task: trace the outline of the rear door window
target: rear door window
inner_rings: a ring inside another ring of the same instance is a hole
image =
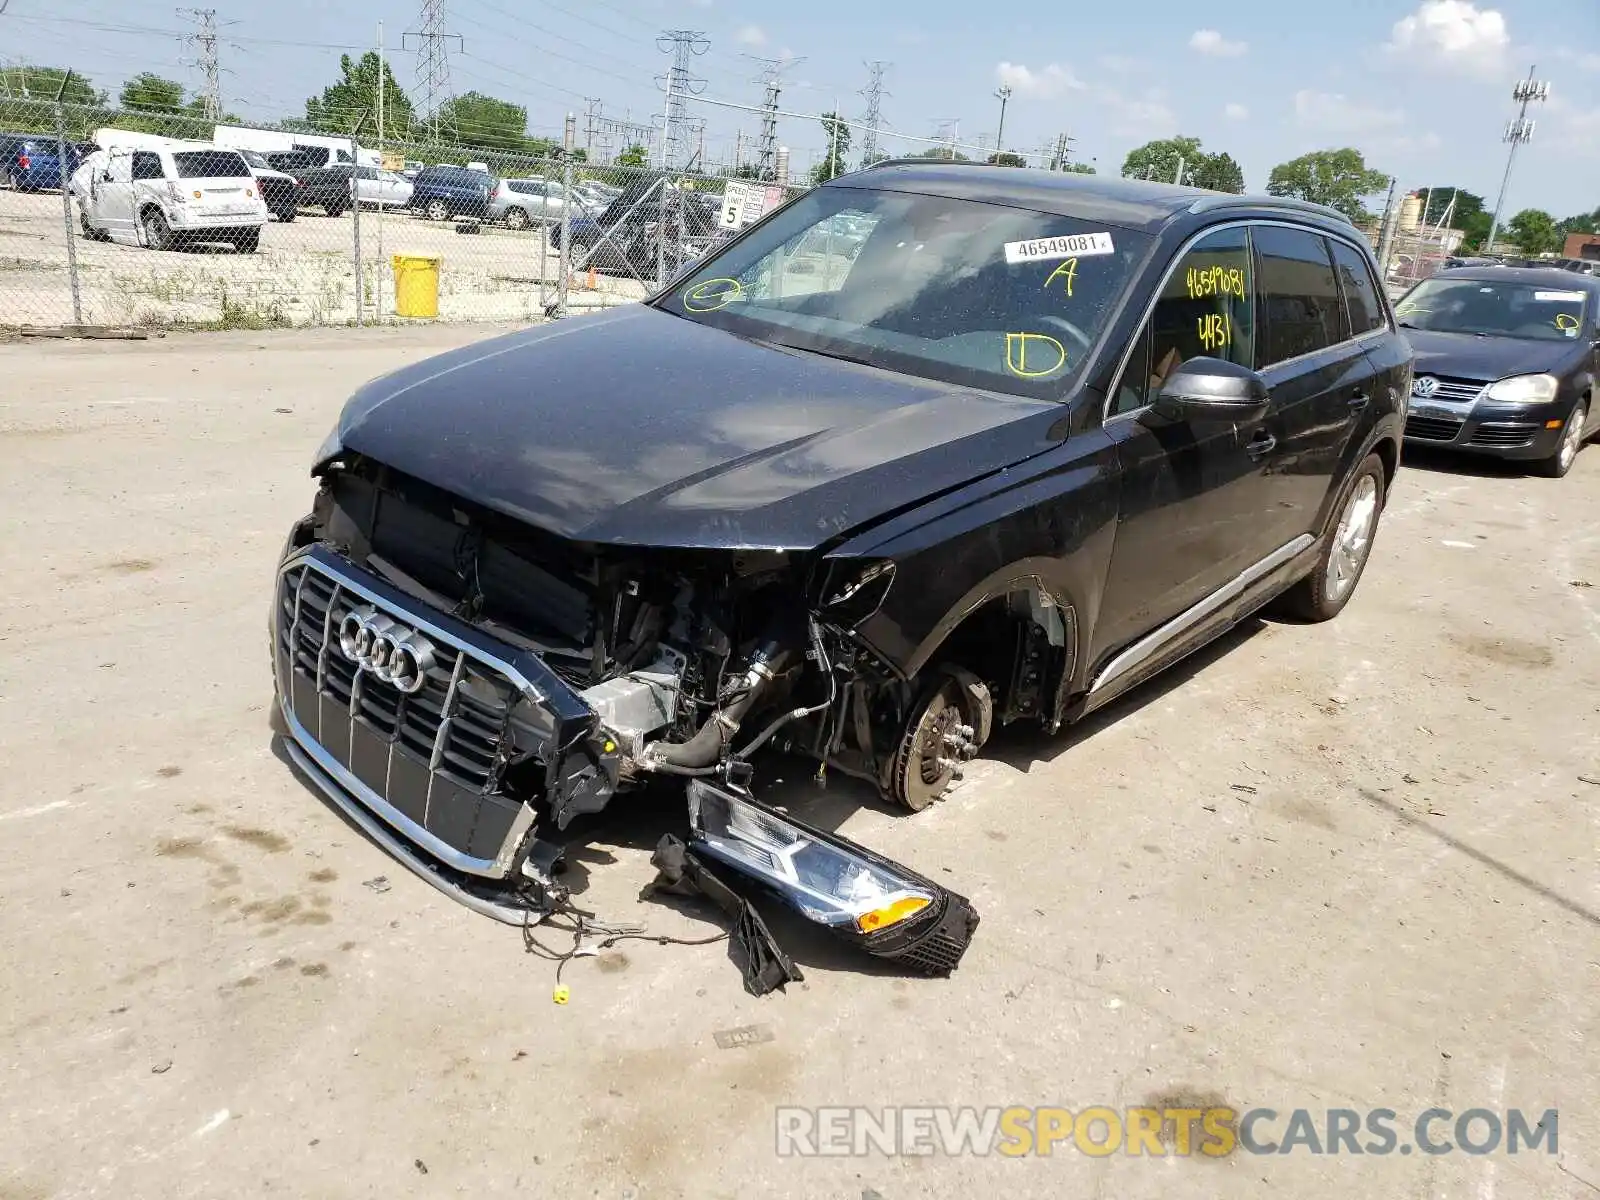
[[[165,178],[164,168],[158,153],[142,151],[132,153],[132,179],[137,180],[159,180]]]
[[[214,178],[251,178],[248,166],[237,152],[211,150],[207,151],[181,151],[173,153],[173,159],[179,178],[209,179]]]
[[[1385,326],[1386,320],[1371,270],[1364,256],[1354,247],[1338,239],[1329,239],[1335,266],[1343,292],[1352,334],[1357,337]]]
[[[1257,269],[1256,287],[1262,325],[1258,367],[1263,368],[1335,345],[1349,336],[1346,314],[1324,239],[1313,232],[1281,226],[1259,225],[1253,231]]]

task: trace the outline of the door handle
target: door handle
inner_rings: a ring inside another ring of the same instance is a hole
[[[1270,453],[1278,445],[1275,436],[1262,429],[1248,442],[1245,448],[1249,456],[1253,459],[1259,459]]]
[[[1352,409],[1360,409],[1365,407],[1370,401],[1370,396],[1364,391],[1358,389],[1352,393],[1347,400],[1347,405]]]

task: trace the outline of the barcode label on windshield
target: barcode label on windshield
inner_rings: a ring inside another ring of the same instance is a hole
[[[1115,250],[1110,232],[1095,232],[1081,235],[1070,235],[1015,242],[1004,243],[1005,262],[1011,264],[1049,261],[1077,257],[1112,254]]]
[[[1551,290],[1553,291],[1540,290],[1535,292],[1535,300],[1541,302],[1581,302],[1585,297],[1585,292],[1579,291]]]

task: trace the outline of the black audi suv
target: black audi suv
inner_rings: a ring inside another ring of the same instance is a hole
[[[1594,385],[1600,372],[1600,279],[1557,268],[1482,266],[1445,271],[1416,285],[1396,305],[1399,323],[1415,351],[1415,370],[1405,437],[1414,444],[1524,461],[1549,476],[1566,476],[1585,440],[1600,428]]]
[[[861,780],[910,811],[935,802],[1000,724],[1025,721],[1052,730],[1097,709],[1270,602],[1306,621],[1335,617],[1360,580],[1398,463],[1411,363],[1362,235],[1335,211],[1283,199],[1226,195],[1160,184],[919,161],[886,163],[815,188],[746,230],[645,303],[542,325],[411,365],[358,391],[315,459],[313,510],[291,530],[276,577],[271,635],[279,721],[292,759],[371,836],[428,880],[485,913],[518,922],[560,900],[556,863],[569,822],[652,780],[684,787],[686,852],[734,883],[759,885],[867,949],[937,974],[955,966],[977,917],[951,890],[757,799],[757,752],[774,745]],[[859,237],[811,236],[846,223]]]

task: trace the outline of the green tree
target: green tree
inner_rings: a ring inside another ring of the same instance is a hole
[[[1065,173],[1092,175],[1097,173],[1096,168],[1090,164],[1079,162],[1065,162],[1060,165],[1059,169]]]
[[[1424,190],[1425,203],[1424,222],[1432,228],[1449,219],[1446,227],[1462,231],[1465,235],[1459,249],[1467,254],[1480,249],[1492,222],[1492,216],[1485,208],[1483,197],[1464,189],[1448,186],[1433,186],[1431,192]]]
[[[822,114],[821,123],[826,139],[826,148],[823,156],[811,170],[811,181],[815,184],[825,183],[848,170],[847,162],[851,141],[851,130],[835,111]]]
[[[1581,233],[1585,234],[1600,233],[1600,206],[1592,212],[1585,213],[1566,218],[1559,223],[1559,227],[1563,234]]]
[[[179,83],[159,76],[151,72],[142,72],[126,81],[119,92],[118,103],[122,107],[150,113],[178,113],[183,106],[183,86]]]
[[[759,180],[761,176],[759,165],[754,163],[745,162],[738,165],[731,173],[732,178],[744,180]]]
[[[1205,157],[1201,149],[1201,140],[1195,137],[1179,136],[1151,141],[1130,152],[1123,162],[1122,177],[1148,179],[1171,183],[1176,181],[1181,159],[1184,165],[1186,180],[1190,171],[1197,169]]]
[[[1564,239],[1555,219],[1549,212],[1536,209],[1525,209],[1514,215],[1506,225],[1506,233],[1524,255],[1535,256],[1540,254],[1557,252],[1561,249]]]
[[[346,54],[340,57],[340,80],[323,90],[321,96],[308,98],[305,103],[305,123],[310,129],[343,133],[359,130],[369,135],[376,135],[379,86],[379,57],[376,51],[368,51],[357,60]],[[389,63],[385,62],[382,69],[382,83],[384,136],[403,140],[412,134],[416,124],[416,114],[409,98],[395,79]]]
[[[1026,160],[1021,156],[1011,152],[998,152],[988,156],[986,162],[990,165],[1013,167],[1026,167]]]
[[[912,156],[916,157],[948,161],[970,161],[968,156],[947,146],[932,146]]]
[[[62,102],[69,105],[90,106],[103,104],[106,98],[105,93],[94,88],[90,80],[81,74],[64,68],[33,66],[0,67],[0,91],[13,98],[53,102],[64,79],[71,73],[61,97]]]
[[[1312,152],[1272,168],[1266,191],[1271,195],[1293,197],[1334,208],[1356,222],[1368,216],[1362,199],[1386,188],[1390,179],[1384,173],[1367,167],[1360,152],[1351,147]]]
[[[863,153],[860,165],[863,169],[876,163],[885,161],[891,158],[890,154],[880,151],[875,151],[871,153]]]
[[[439,110],[438,123],[442,129],[448,129],[464,146],[513,151],[525,151],[528,145],[526,108],[470,90],[447,101]]]
[[[1241,166],[1226,152],[1204,155],[1192,173],[1186,172],[1186,181],[1197,187],[1225,193],[1241,194],[1246,190]]]
[[[647,165],[648,158],[646,147],[638,142],[625,148],[615,159],[615,165],[626,167],[643,167]]]

